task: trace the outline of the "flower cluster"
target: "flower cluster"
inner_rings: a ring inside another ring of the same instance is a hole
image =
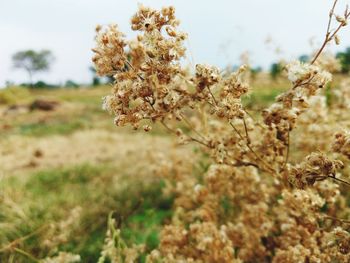
[[[175,114],[187,101],[187,88],[183,79],[187,72],[180,67],[179,61],[184,55],[185,49],[182,42],[186,39],[186,34],[177,31],[178,22],[174,15],[174,8],[170,7],[157,11],[142,6],[132,19],[132,29],[142,32],[135,40],[127,41],[123,39],[123,35],[114,24],[103,31],[99,28],[97,38],[97,46],[93,50],[96,54],[93,59],[98,73],[102,75],[113,75],[116,81],[111,94],[104,98],[103,108],[116,115],[115,124],[121,126],[129,123],[138,128],[142,120],[154,121],[164,119],[167,115]],[[147,125],[144,130],[150,130]]]
[[[97,37],[97,46],[94,59],[98,72],[113,75],[115,79],[112,93],[104,98],[104,108],[115,115],[116,126],[130,124],[137,129],[145,121],[144,129],[149,132],[151,124],[158,123],[179,138],[181,144],[196,143],[198,152],[205,156],[205,169],[198,168],[196,159],[177,154],[170,160],[164,160],[158,156],[153,161],[156,165],[154,172],[165,181],[164,193],[175,196],[173,217],[171,223],[162,228],[159,247],[147,255],[147,262],[337,262],[346,262],[350,260],[347,232],[342,228],[340,232],[333,227],[339,216],[348,216],[350,212],[338,183],[346,182],[339,178],[343,163],[332,156],[327,136],[334,132],[328,123],[345,124],[339,121],[340,112],[332,115],[333,109],[327,105],[323,89],[332,79],[321,62],[323,48],[335,36],[327,35],[325,43],[310,63],[293,62],[285,65],[291,88],[276,98],[276,102],[261,112],[262,117],[258,114],[251,114],[242,99],[251,89],[245,77],[248,67],[243,65],[237,71],[224,74],[215,66],[198,64],[192,72],[181,65],[180,61],[185,55],[184,41],[186,34],[177,31],[178,22],[173,6],[157,11],[141,6],[131,21],[132,29],[141,32],[134,41],[126,41],[116,27],[112,27]],[[349,157],[349,135],[345,132],[336,134],[333,150]],[[293,136],[297,137],[294,154],[290,153]],[[315,134],[315,141],[305,139],[305,133]],[[115,251],[107,246],[112,240],[109,233],[105,251]],[[330,246],[329,239],[335,236],[339,237]],[[121,254],[127,250],[124,243]],[[195,173],[196,168],[201,170],[200,174]],[[342,27],[347,23],[338,21]],[[109,46],[112,41],[116,47]]]
[[[263,116],[265,124],[277,130],[277,135],[280,140],[286,144],[288,143],[289,132],[295,128],[296,120],[300,114],[306,110],[309,106],[309,101],[312,96],[316,95],[317,91],[325,86],[331,79],[331,75],[327,72],[313,65],[307,64],[296,61],[286,66],[288,78],[293,84],[293,88],[282,94],[276,98],[276,103],[271,105],[269,108],[263,111]]]
[[[92,59],[96,66],[96,70],[98,74],[102,76],[112,74],[117,70],[122,70],[125,66],[125,53],[124,48],[126,44],[123,38],[124,34],[120,32],[117,25],[111,25],[105,30],[103,32],[101,26],[97,26],[96,29],[97,34],[96,39],[97,46],[92,50],[95,52],[95,56]]]
[[[339,132],[335,134],[335,138],[332,147],[334,151],[342,154],[348,158],[350,159],[350,133],[346,131],[342,131],[344,132]]]
[[[290,167],[289,172],[288,178],[290,182],[298,188],[302,189],[308,186],[314,185],[316,181],[324,180],[331,176],[335,177],[338,170],[344,167],[342,162],[338,160],[331,160],[325,155],[319,152],[315,152],[317,153],[312,153],[305,158],[305,160],[296,166]]]

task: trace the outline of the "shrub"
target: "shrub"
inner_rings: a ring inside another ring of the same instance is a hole
[[[251,88],[245,80],[247,67],[243,65],[235,72],[225,75],[215,66],[197,64],[193,75],[180,62],[185,54],[184,42],[187,35],[176,28],[179,24],[173,6],[157,11],[142,6],[131,20],[131,28],[140,33],[135,40],[128,41],[114,24],[105,29],[98,26],[93,60],[98,74],[114,76],[115,82],[111,94],[104,98],[103,108],[115,116],[114,122],[118,126],[130,125],[137,130],[140,126],[148,133],[156,122],[161,124],[168,132],[177,136],[180,144],[196,143],[203,154],[211,156],[210,166],[205,174],[197,178],[189,173],[179,173],[180,168],[176,163],[167,165],[165,170],[159,163],[161,175],[169,181],[170,188],[175,194],[173,221],[164,226],[160,236],[160,245],[147,256],[146,262],[348,262],[350,258],[350,235],[346,227],[346,217],[350,212],[346,204],[346,193],[341,191],[344,185],[350,185],[343,177],[346,172],[344,162],[349,161],[350,137],[348,132],[340,131],[332,138],[339,126],[348,127],[338,104],[328,108],[322,91],[331,80],[332,75],[322,68],[319,58],[329,41],[339,41],[337,34],[347,23],[350,13],[347,8],[343,16],[334,16],[335,1],[330,13],[329,24],[323,44],[308,63],[297,61],[287,64],[285,68],[291,85],[290,89],[276,97],[276,101],[258,114],[249,112],[242,104],[242,97],[246,96]],[[106,256],[113,262],[129,262],[141,258],[142,248],[122,242],[118,227],[109,227],[101,263]],[[331,32],[330,27],[335,21],[336,29]],[[173,174],[181,174],[175,181]]]

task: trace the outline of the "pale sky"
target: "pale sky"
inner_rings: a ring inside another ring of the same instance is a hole
[[[310,44],[310,39],[314,39],[315,47],[321,42],[324,37],[329,10],[334,0],[218,0],[214,1],[204,0],[140,0],[136,1],[132,0],[0,0],[0,87],[8,80],[17,83],[25,82],[29,79],[24,71],[12,69],[11,57],[16,51],[30,49],[51,49],[57,59],[49,72],[38,74],[34,80],[40,79],[52,83],[63,83],[68,79],[79,82],[87,83],[91,82],[91,74],[87,68],[91,65],[91,61],[95,24],[103,24],[116,23],[128,36],[134,36],[130,29],[129,20],[136,10],[138,2],[156,8],[169,5],[175,6],[177,16],[181,21],[180,29],[189,34],[188,47],[188,57],[190,62],[197,63],[208,63],[223,67],[229,64],[236,65],[240,63],[239,56],[244,52],[249,52],[252,64],[266,67],[281,57],[292,59],[312,51]],[[350,26],[343,30],[340,36],[342,41],[339,46],[332,45],[330,51],[343,50],[350,45]],[[343,11],[345,6],[350,0],[340,0],[338,6],[339,13]],[[279,55],[274,52],[277,47],[281,49],[283,53]],[[268,45],[264,42],[269,36],[273,42]]]

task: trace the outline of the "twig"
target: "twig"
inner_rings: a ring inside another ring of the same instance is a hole
[[[260,128],[265,128],[257,121],[256,121],[254,117],[245,109],[242,110],[255,122],[253,123],[257,124]]]
[[[193,132],[194,132],[205,141],[207,140],[204,136],[197,131],[189,121],[184,114],[180,113],[180,115],[182,118],[190,128]]]
[[[292,89],[294,90],[298,87],[304,86],[311,83],[312,80],[314,79],[315,75],[314,75],[306,81],[304,82],[299,83],[295,83]]]
[[[210,95],[211,95],[212,98],[216,106],[218,106],[218,103],[216,99],[215,98],[215,97],[212,92],[210,88],[211,87],[207,87]]]
[[[338,221],[343,223],[350,224],[350,220],[341,219],[331,216],[328,215],[324,216],[324,219],[328,219]]]
[[[115,213],[117,217],[116,220],[117,220],[116,225],[117,229],[119,229],[121,228],[123,223],[132,215],[139,209],[144,201],[142,197],[141,199],[138,200],[136,204],[132,207],[131,208],[125,215],[119,214],[115,210],[114,213]]]
[[[165,124],[164,120],[161,120],[161,124],[169,131],[175,134],[176,134],[176,131],[172,129],[167,125]]]
[[[282,169],[283,171],[286,166],[288,162],[290,150],[290,132],[288,129],[287,138],[287,144],[286,155],[283,166],[282,165]]]
[[[329,13],[329,18],[326,33],[324,41],[318,52],[317,52],[315,56],[311,62],[311,64],[315,64],[314,63],[320,55],[328,42],[329,42],[328,37],[329,39],[330,32],[330,28],[332,19],[334,12],[334,10],[338,0],[335,0],[331,9]]]
[[[259,169],[260,168],[257,164],[250,162],[241,161],[236,159],[236,162],[234,166],[251,166],[255,167]]]
[[[24,236],[14,240],[7,245],[0,249],[0,253],[5,251],[8,250],[12,249],[14,247],[18,244],[33,236],[37,234],[43,230],[47,227],[47,225],[43,225],[31,233],[28,234]]]
[[[276,171],[267,163],[254,151],[250,145],[246,143],[246,145],[248,148],[253,154],[264,166],[270,170],[270,172],[276,173]],[[230,122],[229,123],[230,125],[242,140],[242,141],[246,141],[245,139],[236,127]]]
[[[327,177],[339,182],[340,182],[346,185],[350,186],[350,183],[346,181],[339,178],[337,178],[334,176],[328,175]]]
[[[187,134],[186,135],[189,139],[198,143],[209,148],[212,148],[209,144],[193,137]],[[168,126],[166,125],[164,121],[161,121],[161,124],[168,130],[176,135],[176,131],[175,131]]]
[[[209,147],[207,148],[212,148],[209,144],[199,140],[189,135],[187,135],[191,140],[201,144],[204,146]]]
[[[327,28],[327,30],[324,41],[320,48],[314,57],[310,64],[314,64],[326,46],[328,42],[330,42],[336,35],[339,31],[344,25],[342,22],[340,23],[339,24],[332,34],[330,30],[332,18],[333,17],[335,8],[338,1],[339,0],[335,0],[329,14],[329,18]],[[350,12],[348,12],[348,7],[347,7],[344,14],[344,19],[346,20],[349,18],[350,14]]]
[[[247,144],[250,144],[251,142],[248,132],[247,126],[246,123],[244,116],[243,119],[244,128],[246,136]]]
[[[125,60],[127,65],[130,66],[131,69],[135,71],[135,69],[131,63],[126,59]],[[137,72],[137,76],[143,81],[146,80],[138,73]]]
[[[150,105],[154,112],[156,112],[156,110],[153,105],[154,105],[155,101],[155,99],[153,102],[149,102],[151,101],[146,97],[143,99]]]
[[[31,261],[39,263],[40,261],[40,260],[34,257],[34,256],[27,252],[23,250],[18,248],[14,248],[14,252],[15,251],[20,254],[25,256],[31,260]]]

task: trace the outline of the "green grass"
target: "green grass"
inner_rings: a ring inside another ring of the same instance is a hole
[[[83,129],[89,125],[83,121],[78,119],[71,122],[64,122],[56,121],[48,123],[32,123],[24,124],[19,126],[19,134],[21,135],[32,136],[36,136],[36,137],[52,135],[58,134],[65,135],[70,134],[75,131],[81,129]]]
[[[264,108],[268,106],[275,101],[275,98],[282,93],[288,88],[288,86],[284,84],[279,84],[281,85],[267,86],[259,86],[255,88],[253,88],[252,93],[247,96],[243,97],[243,105],[244,105],[249,108],[256,109],[260,109]]]
[[[161,226],[171,215],[170,211],[173,199],[164,197],[160,193],[163,186],[161,180],[146,184],[136,178],[132,180],[126,175],[117,174],[118,168],[106,165],[94,165],[83,164],[76,166],[59,169],[52,169],[36,172],[28,176],[28,181],[17,177],[12,177],[2,184],[9,198],[14,198],[15,203],[19,204],[25,214],[23,218],[16,218],[16,210],[5,206],[0,201],[0,222],[12,224],[12,228],[0,226],[1,237],[0,238],[0,249],[11,241],[34,232],[37,229],[43,226],[67,220],[73,208],[79,206],[82,211],[78,222],[70,227],[69,239],[58,246],[59,250],[80,254],[83,262],[96,262],[103,245],[108,214],[112,211],[122,219],[122,235],[127,243],[146,243],[148,251],[156,247],[159,241],[158,236]],[[43,231],[24,241],[21,245],[22,249],[37,258],[43,258],[55,252],[48,249],[44,249],[42,245],[45,239],[53,237],[47,236],[48,232]],[[9,252],[0,254],[0,262],[8,262]],[[26,258],[16,255],[17,262],[28,262]],[[135,211],[136,204],[141,204]]]
[[[32,99],[32,97],[29,90],[27,88],[19,87],[8,87],[10,88],[0,89],[0,105],[2,104],[9,105],[16,104],[24,102],[26,102],[31,99]]]
[[[65,114],[52,112],[43,119],[41,113],[39,112],[28,113],[28,115],[20,116],[16,119],[16,118],[11,119],[11,124],[9,129],[2,131],[2,136],[11,135],[19,135],[35,137],[41,137],[55,135],[68,135],[74,133],[75,131],[93,128],[100,128],[108,130],[109,129],[115,128],[111,119],[106,112],[99,109],[95,109],[90,107],[87,107],[82,110]]]

